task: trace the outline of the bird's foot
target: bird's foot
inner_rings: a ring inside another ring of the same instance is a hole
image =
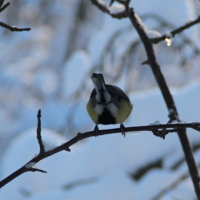
[[[96,123],[94,130],[95,132],[95,137],[99,136],[98,135],[99,129]]]
[[[122,124],[120,124],[120,128],[123,136],[125,137],[125,126]]]

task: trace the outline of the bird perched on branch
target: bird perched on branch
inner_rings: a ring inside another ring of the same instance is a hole
[[[87,110],[89,115],[95,124],[96,124],[95,128],[95,132],[98,133],[98,124],[108,125],[109,124],[121,124],[120,127],[122,131],[122,133],[125,137],[124,127],[123,122],[127,119],[131,112],[133,107],[128,97],[119,87],[112,85],[105,84],[104,78],[102,74],[98,73],[100,74],[93,73],[91,77],[92,80],[95,88],[92,90],[90,98],[87,104]]]

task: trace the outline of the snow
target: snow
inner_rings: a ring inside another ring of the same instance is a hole
[[[177,186],[176,191],[173,191],[174,195],[173,193],[174,197],[175,195],[180,199],[182,200],[195,199],[196,197],[194,193],[193,185],[192,185],[191,181],[189,181],[181,183]],[[177,194],[178,192],[178,196]]]
[[[27,168],[36,168],[35,163],[36,162],[30,162],[24,166]]]
[[[99,4],[101,4],[103,6],[107,7],[107,3],[103,0],[97,0]]]
[[[121,13],[125,11],[125,6],[121,4],[112,4],[112,5],[109,10],[110,10],[111,15],[112,14],[116,14]]]
[[[161,124],[158,120],[154,122],[149,124],[150,125],[161,125]]]
[[[140,199],[145,200],[153,199],[158,193],[158,192],[167,187],[177,179],[177,174],[169,171],[167,170],[153,170],[145,176],[136,186],[136,188],[135,188],[137,192],[133,199],[140,200]],[[144,195],[144,191],[148,191],[148,195]],[[155,186],[154,184],[156,184],[156,188]],[[152,181],[153,180],[155,181]]]
[[[30,199],[53,199],[57,198],[64,199],[68,198],[75,199],[99,199],[120,199],[124,196],[128,199],[147,199],[152,198],[157,195],[160,191],[172,183],[187,171],[187,167],[181,168],[176,171],[171,171],[170,167],[178,158],[182,158],[182,151],[178,140],[176,134],[167,135],[166,139],[162,140],[154,136],[150,133],[145,132],[136,136],[127,135],[125,139],[119,134],[91,138],[71,147],[72,152],[61,152],[42,161],[37,163],[37,167],[47,171],[47,174],[37,173],[27,173],[22,175],[4,187],[1,192],[0,197],[2,200],[6,196],[7,200],[15,198],[25,199],[18,188],[23,188],[31,193]],[[39,148],[37,142],[34,128],[19,135],[10,145],[3,157],[1,165],[1,177],[3,178],[21,166],[30,159],[37,153]],[[145,124],[152,118],[159,119],[165,124],[167,120],[167,116],[163,118],[163,113],[167,112],[164,103],[157,89],[149,91],[130,95],[130,99],[134,103],[135,107],[129,119],[124,126],[133,125],[132,120],[135,125],[141,124]],[[200,82],[198,81],[190,86],[179,91],[175,91],[175,100],[180,107],[180,111],[184,110],[187,114],[187,120],[190,121],[199,117],[199,108],[196,106],[197,112],[193,113],[191,107],[195,104],[188,104],[191,100],[198,105],[200,96],[197,91],[200,87]],[[162,158],[166,161],[163,169],[152,169],[137,182],[131,179],[129,173],[133,172],[147,163]],[[44,129],[41,134],[44,141],[48,140],[58,145],[68,140],[51,131]],[[94,182],[84,184],[68,190],[62,189],[63,185],[72,182],[87,179],[95,179]],[[189,131],[189,136],[192,141],[200,142],[197,131]],[[194,196],[190,186],[188,196]],[[100,129],[105,128],[116,127],[114,126],[99,126]],[[181,187],[180,185],[176,193],[180,196]],[[193,99],[194,94],[198,95]],[[12,160],[12,165],[9,164]]]
[[[49,191],[40,193],[32,196],[29,200],[40,200],[45,199],[52,200],[57,198],[62,199],[69,199],[73,200],[77,199],[88,200],[92,200],[97,199],[101,200],[112,199],[131,199],[133,193],[132,188],[134,184],[130,179],[123,171],[119,170],[114,170],[114,171],[102,177],[102,178],[82,186],[77,187],[77,189],[69,189],[65,191],[64,189],[58,189],[50,193]],[[120,193],[118,192],[116,191],[120,191]]]
[[[183,124],[187,122],[182,121],[172,120],[174,121],[170,122],[170,124]]]
[[[156,38],[161,36],[161,35],[158,31],[154,30],[149,30],[145,31],[147,32],[149,38]]]
[[[167,38],[165,39],[167,46],[171,46],[172,42],[172,39],[171,38]]]
[[[3,34],[4,30],[0,28],[1,42],[1,72],[0,81],[3,86],[0,90],[0,121],[2,125],[0,129],[1,145],[0,179],[4,178],[25,164],[39,152],[39,146],[36,138],[37,110],[42,109],[42,137],[47,151],[71,139],[74,133],[93,130],[94,126],[86,111],[85,106],[93,87],[89,75],[94,72],[104,73],[106,81],[112,83],[115,78],[115,84],[128,91],[133,91],[129,95],[134,107],[131,115],[123,125],[128,126],[135,126],[153,124],[164,124],[168,122],[168,114],[173,112],[173,110],[168,111],[156,84],[149,67],[140,65],[146,58],[143,47],[135,30],[128,19],[117,20],[100,11],[88,1],[74,0],[60,0],[41,4],[37,1],[29,0],[29,4],[18,5],[21,9],[11,13],[8,19],[2,12],[2,21],[12,21],[14,16],[15,20],[19,19],[17,26],[24,22],[25,26],[30,23],[33,31],[29,32]],[[1,189],[0,196],[2,200],[24,199],[39,200],[64,199],[111,200],[131,199],[138,200],[153,199],[162,191],[188,172],[187,165],[183,163],[173,170],[173,166],[183,159],[183,152],[178,138],[175,133],[168,134],[164,140],[156,137],[150,132],[127,133],[125,138],[120,134],[115,134],[87,139],[79,142],[71,147],[71,152],[64,151],[47,158],[36,164],[38,168],[46,171],[49,173],[29,172],[21,175]],[[199,102],[200,96],[200,79],[188,84],[192,79],[200,74],[198,57],[192,57],[191,50],[184,46],[182,54],[176,54],[171,49],[176,46],[178,41],[182,44],[182,37],[175,37],[169,49],[164,49],[161,43],[155,46],[155,51],[162,71],[169,85],[180,85],[187,83],[187,86],[181,88],[171,88],[181,119],[185,122],[195,122],[200,120],[200,113]],[[190,19],[195,19],[197,11],[194,3],[189,0],[163,1],[157,0],[153,1],[146,0],[142,1],[130,1],[139,20],[143,19],[144,14],[154,13],[161,17],[159,22],[150,17],[152,21],[144,20],[145,29],[151,38],[156,37],[181,25]],[[195,195],[191,180],[188,177],[166,192],[160,199],[165,200],[177,199],[182,200],[195,199]],[[138,181],[130,177],[143,168],[159,160],[162,160],[162,167],[149,169]],[[182,35],[199,45],[199,25],[185,31]],[[200,145],[199,133],[192,129],[188,129],[188,136],[192,145]],[[109,1],[98,1],[104,5],[114,14],[122,11],[124,7],[115,2],[109,9],[108,5]],[[162,24],[162,18],[170,24],[168,28],[157,31],[156,27]],[[134,60],[128,61],[128,69],[124,60],[129,52]],[[180,63],[181,56],[186,59],[189,64],[183,67]],[[115,128],[120,126],[111,125],[109,126],[99,126],[100,129]],[[200,151],[196,150],[195,158],[200,164]],[[33,167],[36,163],[30,163],[25,167]],[[66,133],[64,138],[60,133]]]
[[[81,50],[79,51],[77,51],[70,56],[72,57],[69,58],[65,64],[64,68],[63,77],[62,77],[64,81],[63,88],[63,96],[67,97],[66,98],[70,96],[77,91],[77,89],[81,87],[85,77],[88,72],[91,68],[91,61],[89,56],[86,51]],[[70,83],[74,82],[73,83],[73,84]]]
[[[56,145],[47,141],[42,140],[42,144],[44,145],[45,152],[49,151],[55,148],[56,146]]]

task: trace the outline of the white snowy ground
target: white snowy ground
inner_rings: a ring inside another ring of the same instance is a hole
[[[34,200],[64,200],[68,199],[73,200],[130,200],[150,200],[155,198],[159,194],[161,190],[169,186],[187,172],[187,168],[185,164],[180,165],[175,171],[170,169],[177,161],[183,157],[183,153],[177,135],[174,133],[167,135],[165,140],[155,137],[151,132],[142,132],[139,134],[128,134],[125,138],[120,134],[116,134],[88,139],[71,147],[71,152],[62,152],[48,158],[35,165],[39,168],[48,171],[47,175],[37,172],[24,174],[14,180],[1,189],[0,196],[1,200],[25,199]],[[147,91],[130,95],[131,100],[134,105],[133,111],[130,117],[125,124],[127,126],[147,125],[157,120],[163,123],[167,123],[167,111],[159,90],[149,90]],[[5,153],[1,163],[1,179],[5,177],[20,167],[38,153],[38,146],[34,129],[26,131],[16,138],[12,142]],[[179,90],[173,90],[173,94],[182,120],[189,122],[193,122],[200,121],[200,80],[197,80],[190,85]],[[170,200],[174,199],[183,200],[191,200],[195,199],[195,194],[189,177],[179,184],[173,189],[164,194],[161,200]],[[149,171],[138,181],[134,180],[130,177],[130,173],[134,173],[137,169],[161,158],[163,159],[163,169],[155,168]],[[49,130],[42,129],[42,137],[51,144],[57,145],[66,141],[66,139]],[[200,143],[200,133],[190,129],[188,129],[188,135],[192,144],[196,144]],[[82,109],[82,117],[92,126],[87,130],[91,130],[93,126],[85,110],[84,103]],[[198,150],[195,155],[197,162],[200,163],[200,153]],[[114,126],[102,126],[99,128],[110,128]]]

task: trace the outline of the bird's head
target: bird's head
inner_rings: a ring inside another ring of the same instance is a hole
[[[101,73],[97,74],[98,73],[93,73],[91,77],[92,80],[95,88],[96,94],[96,99],[98,103],[102,104],[106,104],[110,102],[111,100],[111,96],[108,91],[107,92],[106,86],[103,75]]]

